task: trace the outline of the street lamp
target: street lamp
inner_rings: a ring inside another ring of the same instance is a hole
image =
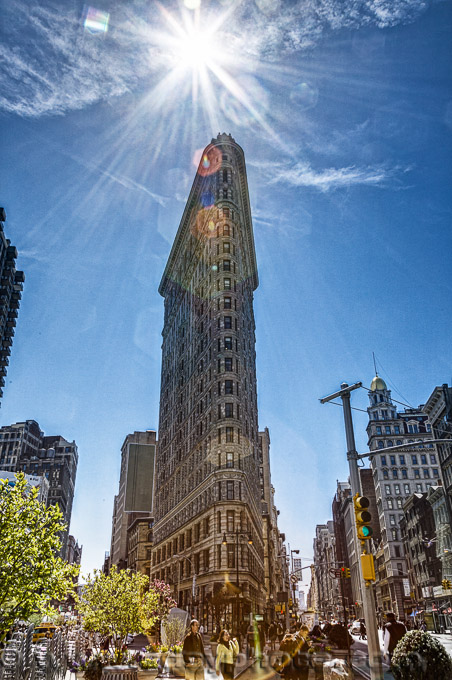
[[[236,549],[235,554],[236,578],[236,633],[238,637],[240,633],[240,604],[239,593],[240,589],[239,584],[239,564],[238,557],[239,537],[246,538],[249,545],[253,545],[253,541],[251,535],[241,532],[237,526],[235,532],[227,532],[230,535],[235,535],[235,545]],[[223,537],[222,544],[227,546],[226,532],[224,532]]]
[[[181,555],[177,554],[174,554],[172,558],[186,560],[190,563],[192,570],[193,574],[192,581],[192,606],[195,599],[196,583],[196,573],[192,560],[186,556]]]

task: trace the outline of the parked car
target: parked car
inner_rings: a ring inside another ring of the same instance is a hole
[[[360,620],[355,620],[350,624],[349,629],[350,634],[360,635],[360,628],[361,624]]]
[[[35,627],[33,634],[33,643],[37,643],[40,640],[44,638],[52,638],[57,628],[56,624],[50,623],[42,623]]]

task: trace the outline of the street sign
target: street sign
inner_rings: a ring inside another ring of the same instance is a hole
[[[297,575],[295,574],[291,574],[290,579],[292,584],[294,584],[298,583],[299,579]]]
[[[337,578],[340,578],[341,574],[341,569],[335,569],[331,568],[330,570],[329,568],[329,572],[333,577]]]

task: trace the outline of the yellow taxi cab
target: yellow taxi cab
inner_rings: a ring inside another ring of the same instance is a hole
[[[40,639],[46,638],[51,639],[56,631],[57,627],[54,623],[42,623],[35,627],[33,634],[33,643],[37,643]]]

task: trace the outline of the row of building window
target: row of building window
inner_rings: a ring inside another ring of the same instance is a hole
[[[197,553],[191,555],[190,559],[194,567],[192,568],[188,559],[181,557],[177,569],[178,573],[173,574],[174,565],[155,573],[155,577],[170,582],[175,576],[179,583],[183,578],[189,578],[193,573],[198,574],[209,571],[211,567],[210,554],[210,549],[207,548]],[[216,544],[216,568],[220,569],[225,566],[230,570],[236,569],[236,548],[234,544],[229,543],[223,548],[222,544]],[[250,552],[247,544],[240,544],[239,549],[239,565],[242,569],[246,569],[252,563],[254,559]],[[223,556],[223,552],[226,552],[226,566],[224,563]],[[154,566],[160,563],[155,561],[155,553],[154,554]]]
[[[413,468],[414,478],[416,479],[420,479],[421,475],[419,468]],[[408,471],[404,467],[401,471],[401,479],[408,479]],[[423,477],[427,479],[430,478],[430,470],[427,468],[423,468]],[[439,478],[439,469],[433,467],[432,474],[434,478]],[[392,478],[397,479],[399,476],[399,472],[395,467],[392,471]],[[389,469],[383,469],[383,479],[389,479]]]
[[[381,420],[396,419],[396,415],[395,411],[391,411],[391,412],[390,416],[387,409],[383,409],[379,411],[381,412],[375,411],[373,412],[373,416],[375,421]]]
[[[409,442],[404,442],[401,440],[396,440],[396,445],[400,445],[401,447],[404,443],[408,446],[410,444],[418,443],[417,444],[420,448],[424,448],[424,444],[418,444],[423,441],[419,439],[416,443],[413,439],[411,439],[407,441]],[[378,448],[381,449],[388,447],[388,448],[394,446],[394,444],[392,440],[386,440],[386,442],[382,440],[378,440]],[[428,444],[428,448],[433,448],[433,444]]]
[[[384,487],[386,496],[393,496],[391,495],[400,496],[401,494],[401,484],[394,484],[393,490],[390,484],[385,484]],[[403,494],[406,496],[412,495],[411,486],[408,482],[403,485]],[[419,493],[423,493],[424,491],[422,483],[416,483],[414,492]],[[425,484],[426,488],[431,487],[433,483],[427,482]]]
[[[420,454],[420,465],[427,465],[427,454]],[[387,456],[382,454],[379,458],[382,466],[387,466]],[[411,461],[412,465],[418,465],[418,456],[415,454],[411,454]],[[404,454],[400,454],[399,459],[400,465],[406,465],[406,458]],[[389,457],[390,465],[392,466],[397,464],[395,455],[390,455]],[[430,463],[435,465],[437,461],[436,460],[436,454],[430,454]]]

